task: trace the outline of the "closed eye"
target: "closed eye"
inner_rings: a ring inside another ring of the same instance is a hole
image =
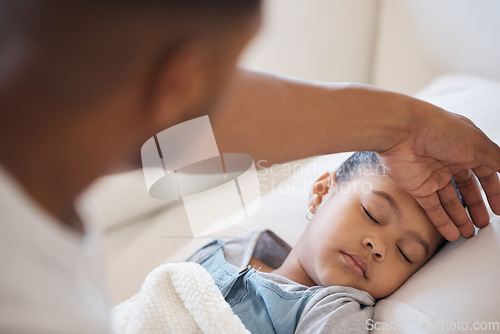
[[[407,262],[411,264],[413,262],[411,261],[410,261],[408,257],[407,257],[398,245],[395,246],[397,247],[399,251]]]
[[[362,207],[367,216],[374,222],[379,225],[381,224],[375,219],[371,215],[366,209],[363,205]]]

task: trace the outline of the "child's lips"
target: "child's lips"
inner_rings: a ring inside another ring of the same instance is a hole
[[[346,264],[355,272],[366,279],[366,273],[368,266],[367,262],[364,259],[364,258],[358,255],[341,252],[342,255]]]

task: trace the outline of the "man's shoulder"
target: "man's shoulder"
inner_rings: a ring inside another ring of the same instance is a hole
[[[59,224],[39,207],[10,179],[0,171],[0,250],[0,264],[2,271],[0,278],[0,332],[72,332],[77,328],[83,332],[109,333],[108,301],[106,291],[106,284],[97,252],[97,241],[89,236],[80,236]]]

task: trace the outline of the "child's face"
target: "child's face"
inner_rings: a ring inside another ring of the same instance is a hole
[[[300,241],[300,261],[306,273],[317,284],[323,286],[341,285],[354,287],[368,292],[376,299],[385,297],[393,292],[402,284],[436,252],[443,239],[414,198],[399,187],[388,176],[361,176],[348,183],[342,184],[325,196],[314,217]]]

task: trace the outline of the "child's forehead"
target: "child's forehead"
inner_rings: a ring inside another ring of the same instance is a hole
[[[360,178],[359,181],[364,182],[371,185],[371,189],[365,192],[364,196],[375,200],[385,206],[389,210],[395,213],[399,210],[401,217],[401,223],[405,228],[401,230],[413,231],[417,231],[426,237],[424,239],[432,239],[431,245],[438,244],[441,240],[441,236],[414,197],[397,185],[391,178],[386,175],[379,175]],[[370,189],[367,186],[365,190]]]
[[[363,199],[367,199],[375,201],[381,206],[386,207],[388,211],[390,211],[396,215],[400,216],[405,213],[418,214],[424,213],[417,201],[408,193],[401,188],[387,176],[378,176],[376,177],[372,177],[361,180],[358,184],[358,188],[361,189],[361,196]]]
[[[381,174],[375,174],[373,175],[362,175],[356,178],[354,182],[358,183],[358,188],[364,193],[369,193],[384,192],[392,197],[396,198],[403,198],[413,200],[416,204],[416,200],[409,193],[404,190],[389,177],[389,176]]]

